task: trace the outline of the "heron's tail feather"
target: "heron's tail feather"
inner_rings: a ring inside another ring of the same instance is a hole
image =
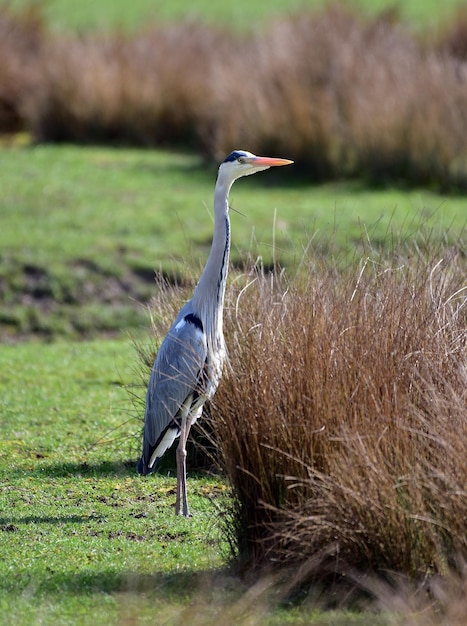
[[[146,475],[154,471],[157,462],[180,434],[180,428],[176,423],[169,425],[159,438],[155,446],[150,446],[145,438],[143,444],[143,454],[137,466],[137,470],[141,475]]]
[[[155,468],[155,464],[154,463],[153,467],[149,467],[146,463],[144,459],[144,457],[141,457],[137,465],[137,470],[140,475],[144,475],[144,476],[152,472]]]

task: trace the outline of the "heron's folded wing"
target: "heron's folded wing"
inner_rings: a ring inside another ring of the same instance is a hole
[[[144,436],[146,445],[155,446],[159,439],[176,416],[180,408],[187,398],[193,393],[197,394],[201,391],[204,377],[203,372],[205,367],[207,355],[206,339],[202,329],[189,322],[172,327],[161,346],[154,363],[147,391],[145,419],[145,431]]]

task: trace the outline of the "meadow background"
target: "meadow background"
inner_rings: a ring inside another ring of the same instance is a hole
[[[0,8],[0,298],[0,473],[0,608],[7,624],[198,623],[461,624],[466,609],[465,534],[467,469],[465,452],[466,378],[465,244],[467,15],[462,2],[408,2],[394,10],[383,1],[328,6],[325,2],[211,4],[131,2],[34,3],[16,0]],[[188,521],[174,518],[174,463],[169,455],[162,472],[146,480],[136,475],[147,366],[172,315],[193,288],[208,253],[212,231],[212,193],[218,160],[235,147],[295,159],[295,167],[240,181],[231,194],[233,246],[226,318],[231,365],[198,441],[207,454],[191,449],[190,497],[196,516]],[[153,337],[147,306],[153,297]]]

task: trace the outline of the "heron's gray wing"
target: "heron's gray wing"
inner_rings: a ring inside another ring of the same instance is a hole
[[[175,426],[174,420],[180,408],[190,395],[195,399],[202,391],[207,353],[206,339],[200,320],[192,315],[186,315],[174,324],[159,349],[152,371],[148,387],[146,404],[143,455],[148,463],[151,455],[162,436],[171,424]]]

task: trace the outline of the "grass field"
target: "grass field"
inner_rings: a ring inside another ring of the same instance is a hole
[[[246,0],[238,0],[228,3],[213,3],[208,0],[197,0],[188,4],[185,0],[166,1],[155,3],[151,0],[135,0],[131,3],[120,0],[96,3],[91,0],[84,0],[71,6],[67,0],[48,0],[45,4],[47,19],[53,27],[61,29],[80,29],[137,28],[151,19],[173,20],[189,16],[242,29],[248,28],[269,18],[304,8],[318,9],[326,4],[326,0],[290,0],[285,4],[279,0],[262,0],[253,3]],[[456,8],[462,4],[462,0],[448,0],[442,3],[437,0],[410,0],[399,4],[400,15],[415,27],[437,25],[449,16]],[[388,6],[387,0],[354,0],[351,4],[373,14]],[[18,7],[33,4],[32,0],[12,0],[11,4]]]
[[[122,149],[39,146],[28,148],[7,148],[0,150],[1,220],[0,243],[4,289],[4,307],[1,317],[4,335],[35,330],[45,335],[120,331],[124,327],[144,327],[147,319],[143,306],[154,292],[153,270],[182,277],[189,264],[196,278],[208,253],[212,231],[212,193],[216,169],[205,167],[198,157],[179,153]],[[308,246],[318,254],[361,255],[366,245],[380,247],[385,240],[416,239],[422,244],[425,238],[457,240],[466,222],[463,197],[444,196],[424,190],[367,189],[360,182],[319,185],[295,178],[290,168],[290,177],[277,179],[271,171],[259,181],[245,179],[234,188],[231,197],[233,231],[232,259],[235,265],[252,264],[259,256],[267,267],[274,262],[291,267],[296,266]]]
[[[214,168],[205,167],[198,157],[180,153],[121,149],[37,146],[33,148],[7,149],[0,152],[2,197],[0,204],[2,223],[0,246],[5,253],[20,249],[39,264],[55,260],[65,263],[81,258],[89,258],[101,266],[118,271],[116,261],[122,253],[130,267],[151,267],[169,271],[175,261],[186,260],[188,255],[201,264],[209,248],[212,231],[212,195],[216,172]],[[416,237],[419,230],[459,233],[465,223],[463,197],[445,196],[422,189],[406,190],[394,188],[368,189],[361,182],[336,184],[314,185],[312,180],[297,180],[289,169],[289,176],[280,179],[272,172],[265,174],[262,180],[246,179],[233,189],[230,205],[244,215],[232,214],[234,241],[233,261],[238,262],[247,252],[263,255],[266,264],[271,263],[273,236],[278,247],[275,251],[277,260],[286,264],[301,257],[302,249],[313,237],[334,238],[339,248],[356,244],[367,230],[374,242],[381,243],[389,233],[401,238]]]

